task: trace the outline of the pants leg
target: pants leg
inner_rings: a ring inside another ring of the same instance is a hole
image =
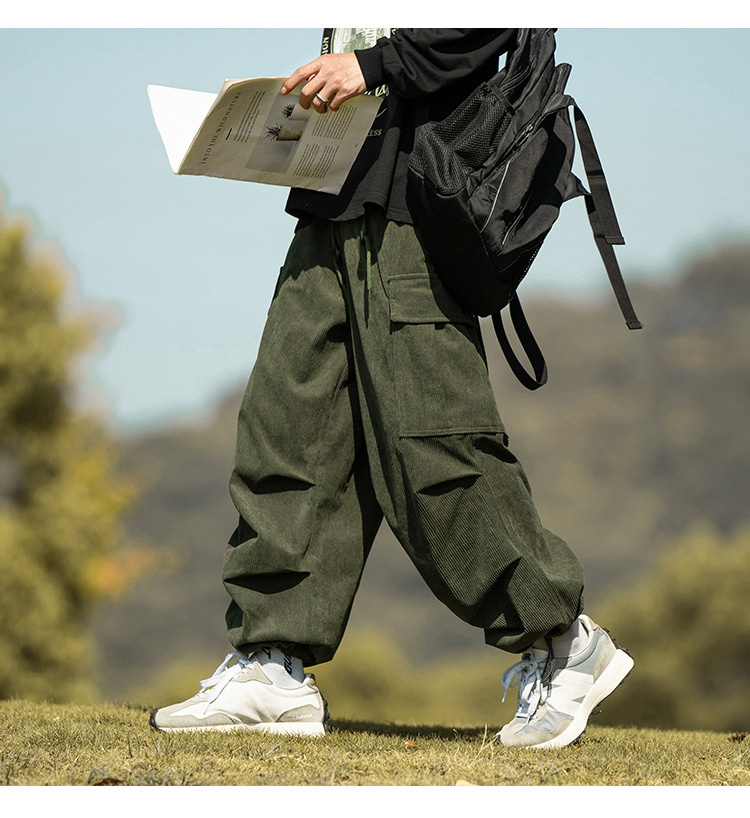
[[[389,222],[373,209],[364,223],[341,223],[335,228],[344,259],[344,288],[348,306],[362,422],[375,495],[394,533],[435,595],[462,619],[484,630],[487,643],[512,652],[521,652],[542,636],[563,633],[582,609],[583,572],[579,562],[563,540],[542,528],[521,463],[510,452],[489,381],[478,322],[448,295],[430,268],[413,227]]]
[[[229,640],[237,648],[249,652],[264,644],[276,644],[299,656],[308,666],[331,659],[342,637],[365,560],[382,518],[371,484],[352,367],[352,354],[346,307],[334,262],[330,230],[307,227],[296,233],[284,265],[240,411],[234,469],[229,490],[241,518],[226,550],[223,572],[224,584],[232,599],[227,615]]]

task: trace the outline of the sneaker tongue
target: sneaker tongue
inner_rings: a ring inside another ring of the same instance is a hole
[[[592,632],[591,622],[586,616],[580,616],[573,624],[567,632],[560,636],[552,639],[552,647],[556,656],[563,657],[575,656],[585,650],[590,641]]]
[[[529,652],[534,659],[538,661],[541,660],[546,660],[550,652],[548,647],[546,643],[535,643]]]

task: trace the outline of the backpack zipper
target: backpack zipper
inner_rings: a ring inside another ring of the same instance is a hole
[[[520,221],[524,213],[525,208],[528,203],[530,196],[528,195],[522,204],[517,216],[506,232],[503,238],[501,245],[503,247],[505,246],[506,242]]]
[[[507,175],[509,167],[515,156],[511,156],[506,165],[495,195],[491,209],[484,224],[480,230],[480,235],[487,228],[494,212],[500,192]],[[528,137],[534,128],[534,123],[529,123],[517,137],[512,150],[515,151]],[[508,233],[505,234],[507,239]],[[505,240],[504,238],[503,245]]]
[[[497,189],[491,209],[485,222],[479,232],[482,234],[488,225],[493,214],[496,206],[500,191],[507,175],[509,167],[514,157],[511,157],[507,163],[504,172]]]

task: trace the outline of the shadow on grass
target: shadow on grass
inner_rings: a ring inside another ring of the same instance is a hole
[[[457,728],[433,725],[408,725],[388,724],[337,719],[331,719],[330,726],[332,732],[341,731],[407,738],[417,737],[422,738],[482,738],[485,734],[485,727],[467,728]],[[488,736],[494,735],[495,729],[486,728]]]
[[[495,726],[469,727],[463,727],[459,728],[441,725],[404,725],[393,723],[381,723],[342,719],[330,719],[329,726],[332,732],[342,731],[354,733],[369,733],[375,735],[408,738],[432,738],[451,739],[456,738],[481,739],[486,735],[490,739],[500,728]],[[117,705],[126,709],[145,714],[150,714],[155,707],[127,701],[118,701]]]

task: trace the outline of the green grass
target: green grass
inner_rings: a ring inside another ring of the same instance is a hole
[[[320,740],[241,733],[160,734],[149,727],[146,708],[114,704],[90,706],[39,704],[16,700],[0,702],[0,784],[13,786],[168,785],[402,785],[500,785],[745,786],[750,785],[750,741],[720,733],[664,731],[591,726],[576,745],[558,750],[524,750],[503,748],[489,741],[497,725],[473,729],[389,725],[333,721],[331,734]]]

